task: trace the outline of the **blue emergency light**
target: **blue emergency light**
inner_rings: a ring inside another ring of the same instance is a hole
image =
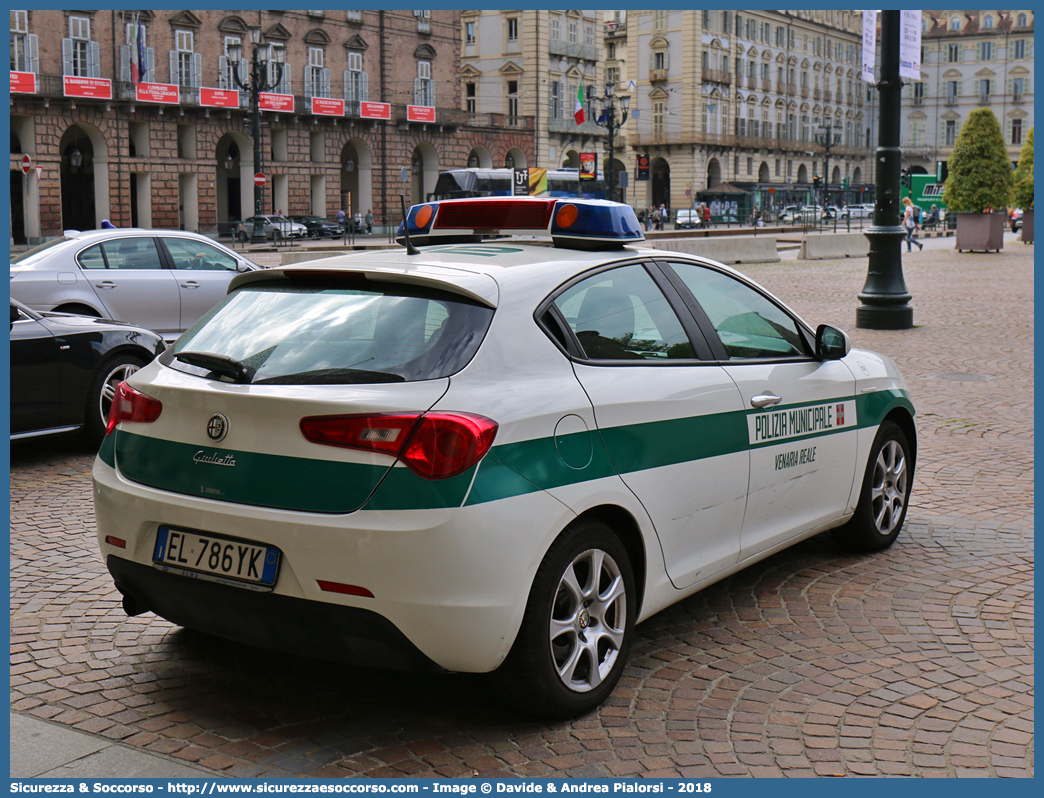
[[[396,239],[401,245],[406,243],[405,234],[408,228],[410,242],[416,246],[439,243],[463,243],[480,241],[488,237],[521,236],[551,239],[555,246],[577,249],[598,249],[619,248],[626,244],[644,241],[646,237],[631,206],[604,200],[489,197],[437,201],[411,206],[398,230]]]

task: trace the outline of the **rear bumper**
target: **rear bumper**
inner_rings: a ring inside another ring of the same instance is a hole
[[[176,624],[202,632],[256,646],[364,666],[416,671],[443,672],[441,668],[417,649],[395,625],[377,613],[362,608],[341,606],[264,592],[255,592],[198,579],[190,579],[111,555],[105,559],[108,569],[120,593],[132,597],[143,607]]]

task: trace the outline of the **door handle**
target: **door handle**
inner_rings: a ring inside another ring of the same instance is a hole
[[[179,284],[184,288],[194,289],[200,287],[199,283],[195,281],[189,281],[185,282]]]
[[[111,289],[116,287],[115,283],[111,281],[103,281],[103,282],[95,284],[97,288],[104,289]]]
[[[762,408],[776,404],[781,401],[781,397],[774,394],[767,393],[753,396],[750,401],[751,406],[755,408]]]

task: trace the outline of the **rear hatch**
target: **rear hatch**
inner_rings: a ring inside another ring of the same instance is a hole
[[[131,387],[163,405],[154,422],[122,421],[111,441],[115,465],[126,479],[168,491],[229,502],[308,512],[349,513],[361,507],[397,460],[394,454],[308,440],[300,424],[304,418],[419,413],[429,410],[446,391],[450,377],[471,360],[492,320],[493,309],[471,298],[430,287],[370,280],[360,273],[288,274],[285,278],[245,283],[196,323],[154,364],[135,375]]]

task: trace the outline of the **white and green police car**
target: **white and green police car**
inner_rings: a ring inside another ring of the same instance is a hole
[[[633,246],[644,238],[631,208],[602,201],[493,198],[426,203],[410,208],[399,236],[410,233],[406,251],[365,252],[239,275],[225,298],[160,357],[120,386],[93,474],[99,545],[129,615],[151,611],[179,625],[261,646],[382,667],[499,673],[506,694],[530,710],[568,717],[594,708],[612,691],[624,667],[636,624],[682,598],[794,543],[830,529],[843,545],[868,552],[893,543],[906,516],[916,450],[914,411],[899,371],[887,357],[851,348],[845,333],[824,325],[815,331],[766,291],[730,268],[706,259]]]

